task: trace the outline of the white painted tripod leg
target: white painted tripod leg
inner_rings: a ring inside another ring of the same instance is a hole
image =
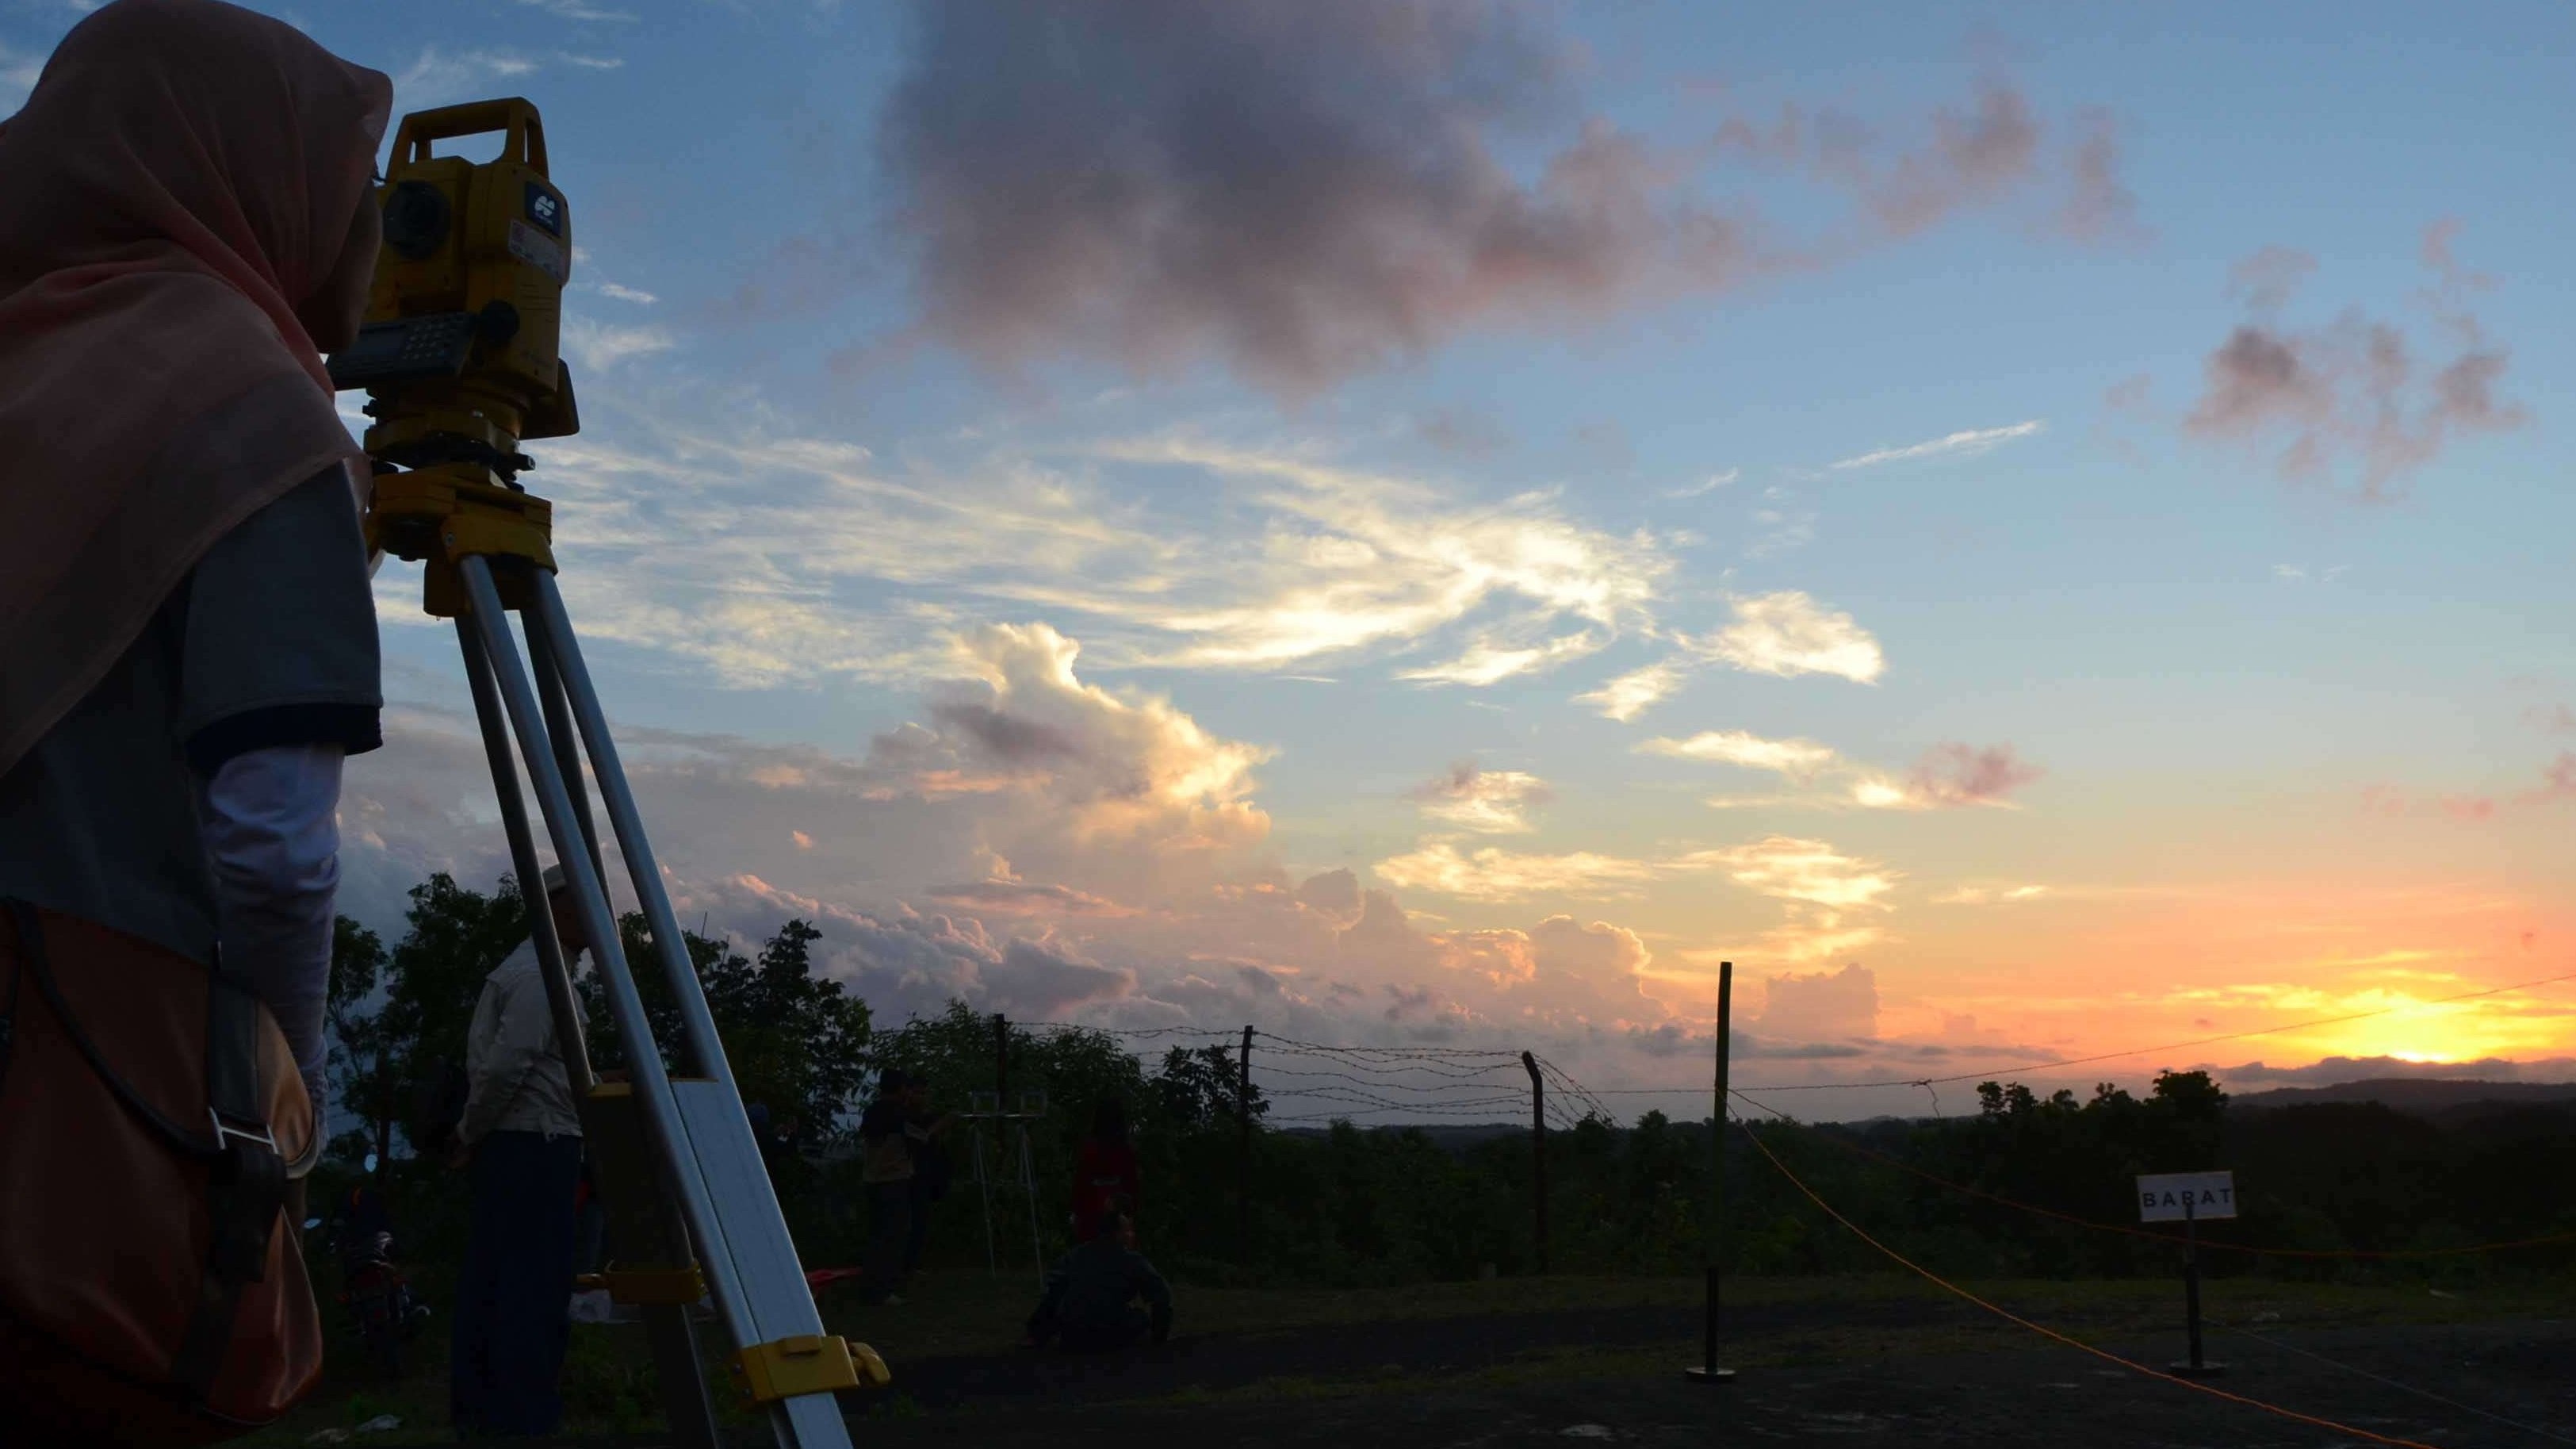
[[[697,1076],[672,1085],[674,1104],[708,1191],[709,1220],[690,1220],[710,1272],[737,1286],[740,1317],[727,1317],[738,1347],[823,1334],[823,1325],[762,1161],[739,1093],[607,724],[553,575],[537,570],[530,579],[536,597],[527,617],[544,637],[674,999]],[[799,1445],[847,1444],[846,1428],[829,1396],[804,1394],[773,1406],[772,1420]]]
[[[580,1026],[579,1005],[571,984],[570,962],[563,953],[551,912],[540,897],[541,872],[518,778],[518,772],[487,654],[470,619],[460,618],[454,621],[520,893],[529,903],[531,929],[569,1083],[576,1095],[589,1091],[595,1079]]]
[[[521,662],[487,560],[469,556],[457,565],[469,599],[472,624],[483,645],[561,865],[580,912],[622,1041],[629,1044],[628,1069],[654,1149],[668,1166],[671,1185],[692,1238],[704,1244],[723,1241],[713,1203],[663,1065],[649,1021],[625,960],[618,932],[542,731],[537,701]],[[703,1265],[719,1309],[738,1346],[764,1340],[746,1336],[752,1329],[732,1263],[726,1255],[709,1251]]]

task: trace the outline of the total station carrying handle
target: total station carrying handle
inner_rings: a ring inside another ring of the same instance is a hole
[[[412,113],[403,119],[393,150],[396,165],[413,164],[429,160],[432,143],[496,131],[507,132],[502,158],[516,160],[534,169],[540,176],[549,175],[542,126],[537,110],[528,100],[516,97],[468,103]]]

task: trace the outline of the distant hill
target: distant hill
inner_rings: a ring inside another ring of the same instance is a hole
[[[2576,1101],[2576,1083],[2527,1083],[2435,1078],[2378,1078],[2316,1088],[2284,1088],[2230,1095],[2229,1109],[2262,1109],[2324,1103],[2379,1103],[2392,1109],[2422,1116],[2444,1115],[2474,1104],[2525,1106]]]

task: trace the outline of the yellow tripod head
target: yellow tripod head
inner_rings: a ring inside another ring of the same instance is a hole
[[[427,612],[452,618],[465,608],[452,561],[469,554],[523,558],[551,570],[549,505],[519,489],[515,476],[534,462],[518,449],[523,440],[570,436],[580,428],[570,371],[559,355],[563,289],[569,278],[572,250],[569,208],[548,177],[542,124],[533,104],[513,97],[424,111],[403,118],[379,197],[385,235],[360,336],[328,361],[335,386],[368,391],[366,450],[375,462],[376,492],[367,522],[370,545],[407,559],[430,561]],[[485,163],[431,155],[436,142],[498,131],[505,136],[500,155]]]

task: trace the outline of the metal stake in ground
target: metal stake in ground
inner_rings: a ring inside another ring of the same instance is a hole
[[[1533,1149],[1534,1154],[1533,1211],[1536,1268],[1543,1276],[1549,1269],[1548,1226],[1547,1215],[1546,1124],[1544,1110],[1544,1080],[1533,1054],[1524,1050],[1521,1060],[1530,1079],[1532,1090]]]
[[[1712,1179],[1710,1214],[1704,1238],[1705,1312],[1703,1364],[1686,1369],[1687,1378],[1700,1383],[1725,1383],[1734,1379],[1735,1370],[1717,1366],[1717,1349],[1720,1315],[1721,1264],[1725,1239],[1725,1126],[1727,1121],[1729,1052],[1730,1048],[1732,962],[1721,962],[1715,1035],[1713,1111],[1710,1122]]]
[[[2187,1360],[2169,1364],[2169,1373],[2186,1378],[2214,1377],[2224,1372],[2224,1366],[2204,1359],[2197,1243],[2197,1222],[2205,1217],[2233,1219],[2236,1215],[2232,1171],[2141,1176],[2137,1179],[2143,1223],[2180,1220],[2184,1223]]]

